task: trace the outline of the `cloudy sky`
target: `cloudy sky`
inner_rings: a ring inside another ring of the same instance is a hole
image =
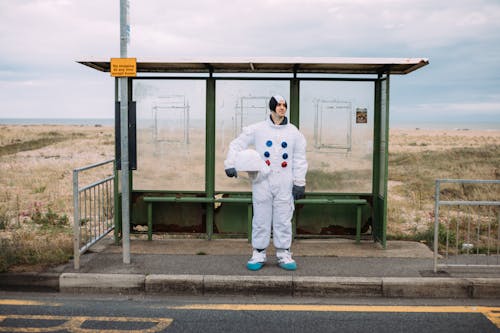
[[[130,0],[131,39],[128,56],[149,59],[212,57],[264,57],[268,56],[291,57],[421,57],[429,59],[431,65],[405,76],[395,76],[391,82],[391,121],[444,121],[450,119],[463,122],[480,121],[500,124],[500,1],[496,0],[309,0],[181,0]],[[0,118],[113,118],[113,79],[107,74],[79,65],[75,61],[91,59],[104,60],[119,56],[119,0],[0,0]]]

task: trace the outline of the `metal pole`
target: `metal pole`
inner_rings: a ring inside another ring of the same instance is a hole
[[[122,202],[122,239],[123,263],[130,264],[130,208],[129,204],[130,200],[129,185],[129,174],[128,133],[128,90],[127,77],[119,78],[120,92],[120,110],[121,156]],[[129,39],[129,29],[128,18],[129,0],[120,0],[120,58],[127,58],[127,46]]]

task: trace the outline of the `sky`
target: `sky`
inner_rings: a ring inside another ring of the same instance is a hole
[[[500,0],[421,0],[417,1],[395,0],[174,0],[130,0],[130,40],[127,56],[142,59],[232,57],[353,57],[428,58],[430,64],[410,74],[391,77],[391,122],[483,122],[500,124]],[[113,118],[114,80],[109,75],[78,64],[78,60],[105,60],[119,56],[119,0],[0,0],[0,118]]]

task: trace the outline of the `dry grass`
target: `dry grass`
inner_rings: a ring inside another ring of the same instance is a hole
[[[114,152],[114,132],[112,127],[76,126],[0,126],[0,271],[8,269],[33,269],[33,265],[51,265],[66,261],[72,254],[70,222],[72,222],[72,169],[113,158]],[[440,178],[500,179],[500,131],[420,130],[396,130],[391,130],[389,173],[388,234],[393,238],[411,238],[428,230],[433,212],[434,180]],[[203,154],[193,151],[186,150],[184,155],[176,159],[172,156],[171,145],[161,147],[172,159],[154,158],[140,165],[144,174],[142,187],[163,184],[168,179],[167,168],[158,168],[159,163],[168,163],[178,171],[170,175],[178,182],[199,188],[205,186],[203,177],[193,178],[193,165],[198,166],[203,175]],[[332,179],[331,184],[315,184],[311,182],[309,187],[333,187],[340,182],[354,187],[352,179],[364,178],[366,147],[358,153],[353,151],[354,160],[360,166],[352,165],[347,169],[341,163],[346,157],[342,155],[327,155],[330,159],[335,157],[335,163],[317,162],[313,153],[308,156],[319,173],[335,169],[340,179]],[[495,195],[500,197],[496,192],[490,193],[461,188],[451,190],[464,196]],[[216,164],[217,179],[226,181],[221,164]],[[97,174],[89,174],[87,178],[104,176],[110,170],[96,170]],[[216,186],[235,188],[234,183],[221,183]],[[216,149],[218,162],[225,153]],[[243,182],[240,187],[249,190],[248,182]],[[159,170],[164,173],[160,176],[153,174]],[[345,172],[354,172],[353,176]]]
[[[114,142],[114,132],[112,127],[27,125],[0,126],[0,272],[13,265],[20,267],[37,263],[46,264],[56,264],[66,260],[72,253],[72,239],[69,226],[72,220],[72,172],[75,168],[113,158]],[[97,170],[98,174],[106,170]],[[87,177],[94,177],[90,173]]]
[[[390,141],[389,172],[388,221],[387,234],[394,238],[411,237],[420,234],[426,234],[433,222],[435,180],[440,178],[455,179],[500,179],[500,131],[456,130],[392,130]],[[500,196],[499,187],[474,187],[472,185],[467,188],[462,186],[460,190],[453,190],[455,199],[485,200],[497,200]],[[447,189],[442,189],[441,193],[452,193]]]

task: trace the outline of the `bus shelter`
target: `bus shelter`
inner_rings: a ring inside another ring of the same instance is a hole
[[[268,101],[271,95],[280,94],[288,100],[288,118],[306,137],[309,168],[306,178],[306,198],[296,201],[293,222],[294,236],[302,238],[340,237],[371,238],[386,247],[390,76],[408,74],[428,64],[425,58],[250,58],[245,59],[226,59],[180,60],[157,62],[137,62],[137,76],[128,78],[130,184],[130,232],[148,232],[150,238],[156,232],[212,238],[236,237],[250,237],[252,215],[251,182],[243,173],[236,179],[226,177],[223,163],[231,140],[239,134],[244,127],[269,117]],[[117,78],[115,82],[116,169],[120,170],[120,106]],[[110,61],[81,61],[80,63],[103,72],[110,72]],[[116,206],[117,228],[121,225],[119,215],[120,210]]]

